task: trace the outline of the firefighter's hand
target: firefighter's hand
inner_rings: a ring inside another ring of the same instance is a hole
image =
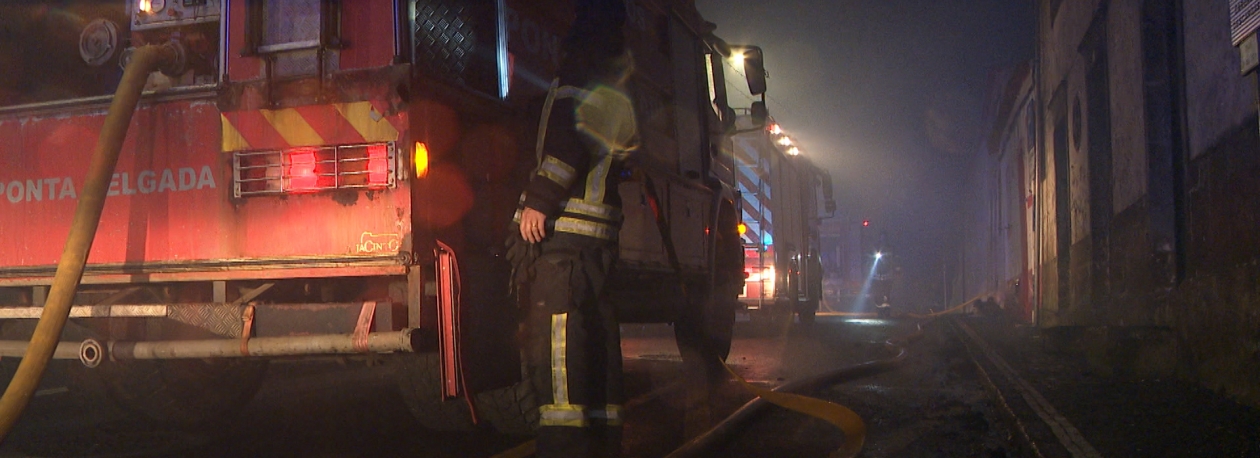
[[[546,216],[542,212],[526,207],[522,212],[520,224],[520,229],[522,238],[531,243],[539,243],[545,238],[546,234],[545,224]]]

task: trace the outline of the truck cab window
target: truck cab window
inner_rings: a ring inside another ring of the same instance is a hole
[[[339,39],[337,32],[338,2],[325,0],[255,0],[250,6],[250,43],[254,52],[267,57],[269,62],[269,74],[274,78],[301,77],[321,74],[321,70],[336,69],[336,53],[330,49],[335,49]]]

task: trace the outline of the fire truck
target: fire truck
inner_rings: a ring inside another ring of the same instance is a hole
[[[392,365],[405,400],[424,425],[438,429],[469,429],[479,419],[507,432],[526,432],[537,417],[520,358],[520,310],[510,295],[504,243],[520,193],[534,166],[538,111],[561,58],[561,41],[576,13],[570,0],[33,0],[0,3],[0,190],[0,363],[22,357],[46,300],[87,172],[92,149],[125,66],[143,45],[164,45],[171,60],[147,76],[109,184],[99,225],[54,359],[67,360],[77,377],[131,412],[166,425],[204,425],[236,412],[255,392],[270,360],[337,355]],[[622,322],[673,323],[685,362],[702,365],[728,354],[736,302],[744,278],[734,168],[729,158],[735,112],[727,107],[722,60],[732,52],[686,0],[627,0],[626,35],[636,66],[630,83],[642,144],[620,193],[624,201],[619,260],[605,299],[616,302]]]
[[[834,215],[836,209],[830,174],[815,165],[787,140],[780,125],[772,119],[766,121],[751,113],[738,117],[732,141],[732,156],[738,179],[737,186],[745,264],[745,286],[739,297],[742,309],[759,318],[774,322],[796,313],[803,322],[813,322],[822,297],[822,265],[819,257],[821,220]]]

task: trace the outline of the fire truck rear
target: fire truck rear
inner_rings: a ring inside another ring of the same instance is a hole
[[[67,360],[131,411],[167,424],[201,425],[231,414],[253,395],[271,358],[330,355],[383,360],[395,367],[404,397],[423,424],[440,429],[472,427],[472,411],[506,432],[527,432],[535,418],[529,385],[521,383],[518,331],[520,312],[509,295],[503,245],[519,193],[533,167],[538,105],[550,85],[574,11],[571,1],[481,0],[33,0],[0,4],[0,174],[0,358],[21,358],[44,303],[111,94],[133,49],[150,43],[173,46],[182,67],[150,74],[109,187],[103,216],[56,358]],[[743,267],[729,150],[733,114],[726,106],[721,60],[729,51],[687,0],[628,0],[627,36],[637,65],[631,85],[643,142],[634,172],[619,190],[625,203],[619,265],[608,294],[625,322],[674,322],[684,356],[690,363],[726,356]]]
[[[813,322],[822,297],[822,266],[819,258],[821,220],[834,216],[836,207],[830,173],[815,165],[796,149],[777,122],[755,121],[752,115],[738,117],[732,151],[739,177],[738,181],[746,275],[745,285],[739,299],[744,309],[769,321],[790,317],[795,312],[806,322]]]

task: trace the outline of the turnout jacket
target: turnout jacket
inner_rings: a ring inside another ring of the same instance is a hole
[[[527,207],[545,213],[548,233],[566,233],[613,241],[617,239],[621,218],[621,202],[618,189],[625,167],[623,160],[639,146],[632,104],[623,92],[611,87],[601,86],[591,90],[568,86],[553,86],[544,105],[540,121],[536,151],[538,165],[522,195],[514,221],[519,224],[521,212]]]

